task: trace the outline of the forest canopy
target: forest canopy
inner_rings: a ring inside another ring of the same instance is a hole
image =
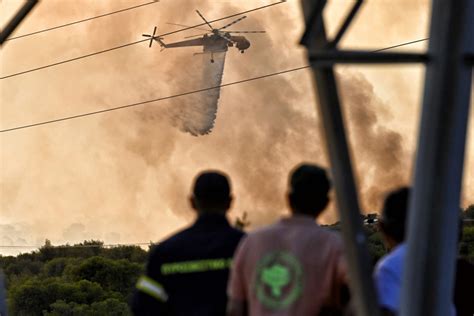
[[[144,272],[148,251],[138,246],[121,246],[107,247],[100,241],[93,240],[74,245],[53,246],[47,239],[44,245],[36,251],[15,256],[0,256],[0,266],[3,270],[6,279],[8,307],[11,315],[43,315],[47,316],[70,315],[131,315],[128,306],[137,279]],[[459,254],[474,264],[474,204],[462,212],[466,224],[463,230],[463,236],[459,246]],[[368,247],[374,263],[386,253],[381,234],[378,230],[377,225],[376,214],[369,214],[364,216],[365,229],[368,237]],[[339,223],[327,226],[332,229],[339,230]]]

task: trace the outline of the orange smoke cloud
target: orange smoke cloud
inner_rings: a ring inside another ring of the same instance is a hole
[[[247,211],[254,228],[270,222],[286,211],[285,191],[288,172],[300,161],[310,161],[328,166],[321,138],[310,71],[302,71],[229,87],[221,90],[216,122],[212,134],[194,138],[169,123],[170,111],[182,111],[181,105],[194,101],[192,97],[183,97],[90,117],[0,135],[1,164],[0,239],[3,243],[41,243],[47,237],[55,243],[94,238],[102,239],[109,243],[157,240],[189,222],[193,216],[187,199],[193,178],[200,171],[208,168],[219,169],[229,174],[233,183],[235,201],[231,215],[236,216]],[[76,62],[0,81],[1,103],[1,127],[4,128],[141,101],[208,87],[210,83],[201,81],[202,66],[192,54],[200,49],[152,50],[144,43]],[[339,79],[363,207],[368,211],[378,210],[384,190],[409,181],[417,125],[422,74],[419,68],[379,71],[363,68],[339,71]],[[166,21],[194,25],[201,22],[193,10],[200,9],[210,20],[267,3],[254,0],[237,6],[235,2],[215,1],[163,0],[150,6],[22,40],[13,41],[1,51],[1,75],[8,74],[137,40],[157,24],[159,32],[174,30]],[[234,29],[267,30],[266,35],[248,35],[252,45],[244,55],[230,50],[226,57],[223,83],[266,74],[306,64],[304,50],[296,44],[303,29],[299,2],[290,2],[251,14]],[[428,5],[413,1],[404,20],[395,14],[399,11],[395,5],[388,10],[384,4],[368,4],[344,44],[354,46],[383,46],[423,37],[420,20],[426,20]],[[135,5],[136,1],[96,1],[86,0],[71,2],[44,0],[18,32],[25,32]],[[322,221],[333,222],[337,217],[333,210],[326,213]],[[181,40],[189,32],[170,36],[167,41]],[[337,2],[327,13],[336,16],[340,6]],[[378,16],[371,22],[362,19],[367,12]],[[474,183],[466,182],[465,190],[472,196]],[[467,158],[471,163],[474,156],[472,147]]]

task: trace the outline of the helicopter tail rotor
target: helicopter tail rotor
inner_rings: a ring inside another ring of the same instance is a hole
[[[147,47],[151,48],[153,41],[155,41],[159,43],[162,48],[162,51],[165,47],[166,49],[166,44],[163,42],[161,37],[157,36],[155,36],[156,34],[157,28],[155,25],[152,35],[148,34],[142,34],[143,37],[149,38],[149,46]]]

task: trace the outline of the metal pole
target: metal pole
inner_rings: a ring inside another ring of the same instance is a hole
[[[357,315],[364,316],[375,316],[379,315],[375,292],[371,275],[371,267],[359,209],[359,205],[346,137],[334,72],[332,67],[317,68],[312,65],[319,101],[319,112],[323,123],[326,139],[326,144],[331,163],[332,173],[335,184],[336,194],[346,252],[350,282],[351,294],[354,299]],[[324,48],[328,43],[323,22],[321,17],[316,23],[308,25],[304,44],[310,52],[313,48]],[[312,11],[318,5],[318,1],[304,0],[302,2],[307,24],[312,15]]]
[[[335,64],[385,64],[392,63],[390,64],[401,63],[426,63],[429,59],[426,54],[418,53],[401,53],[383,52],[361,51],[354,51],[346,50],[342,51],[336,50],[319,50],[311,53],[310,58],[311,63],[320,67],[325,66],[332,66]]]
[[[474,44],[474,1],[470,0],[447,1],[443,0],[433,0],[429,50],[430,62],[427,67],[424,97],[414,179],[414,188],[410,203],[410,211],[408,227],[408,245],[403,284],[401,315],[414,316],[424,315],[437,316],[445,316],[450,315],[452,304],[460,198],[465,148],[466,132],[469,110],[469,102],[471,91],[472,69],[465,61],[466,54],[473,52]]]
[[[38,2],[38,0],[27,0],[26,2],[5,27],[0,33],[0,47],[5,42],[10,35],[17,27],[34,7]]]

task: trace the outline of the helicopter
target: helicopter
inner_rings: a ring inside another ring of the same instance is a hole
[[[251,46],[250,41],[243,36],[236,36],[232,34],[251,33],[265,33],[265,31],[238,31],[224,30],[241,21],[247,17],[243,16],[220,28],[214,28],[197,9],[196,12],[211,30],[203,34],[200,34],[187,37],[185,38],[201,37],[172,43],[167,43],[163,42],[163,37],[155,36],[157,28],[155,25],[152,35],[148,34],[142,34],[143,37],[150,38],[149,47],[151,47],[154,41],[159,43],[163,50],[169,48],[199,46],[203,46],[203,52],[194,54],[194,55],[211,54],[211,63],[214,63],[214,54],[217,53],[227,52],[229,47],[234,47],[242,53],[243,53]]]

